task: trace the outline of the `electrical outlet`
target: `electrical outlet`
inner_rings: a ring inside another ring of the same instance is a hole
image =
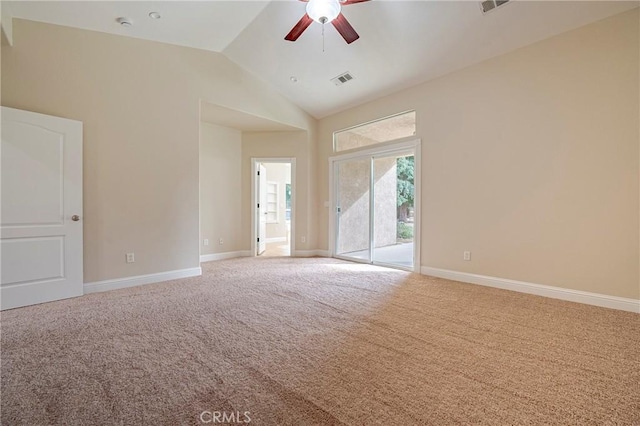
[[[203,241],[203,245],[206,246],[210,245],[209,244],[209,240],[208,239],[204,239]]]
[[[220,238],[219,241],[219,245],[223,245],[224,242],[222,238]]]
[[[134,263],[135,261],[135,257],[134,253],[126,253],[126,263]]]
[[[301,242],[304,243],[306,242],[306,237],[304,236],[301,237]]]
[[[470,261],[471,259],[471,252],[469,251],[464,251],[463,254],[463,260],[466,261]]]

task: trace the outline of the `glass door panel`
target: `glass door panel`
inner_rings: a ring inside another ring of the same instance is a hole
[[[415,166],[413,153],[402,153],[373,158],[373,178],[374,186],[373,209],[374,213],[373,240],[373,263],[392,265],[405,268],[414,268],[414,215],[414,170]]]
[[[370,262],[371,233],[370,228],[370,211],[371,195],[370,191],[371,179],[371,157],[337,162],[335,166],[336,198],[336,243],[335,252],[337,256],[363,261]]]

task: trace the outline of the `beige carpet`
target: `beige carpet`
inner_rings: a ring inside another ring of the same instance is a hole
[[[265,258],[232,260],[203,264],[205,276],[97,294],[2,313],[2,425],[99,425],[103,424],[146,425],[202,424],[199,418],[203,411],[208,422],[215,413],[248,415],[254,425],[382,424],[386,425],[443,424],[640,424],[640,315],[587,306],[328,259]]]

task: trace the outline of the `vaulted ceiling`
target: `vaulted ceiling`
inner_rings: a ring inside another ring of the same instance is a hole
[[[482,13],[479,1],[424,1],[374,0],[343,7],[343,13],[360,35],[360,39],[348,45],[331,25],[325,25],[323,37],[321,24],[313,23],[296,42],[285,41],[284,37],[305,12],[305,3],[296,0],[236,1],[142,1],[2,2],[3,21],[9,16],[152,40],[219,52],[271,84],[286,97],[318,119],[358,104],[439,76],[535,42],[639,6],[639,1],[536,1],[514,0],[486,14]],[[344,85],[337,86],[329,80],[348,70],[355,78]],[[117,17],[128,17],[133,25],[125,28],[116,22]],[[159,12],[161,19],[150,19],[149,12]]]

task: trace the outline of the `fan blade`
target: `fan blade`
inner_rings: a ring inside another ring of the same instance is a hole
[[[371,0],[346,0],[343,2],[341,2],[341,5],[344,6],[352,4],[364,2],[369,1]]]
[[[300,36],[313,21],[312,17],[311,19],[305,12],[305,14],[285,37],[285,40],[292,41],[296,41]]]
[[[347,20],[341,12],[333,21],[331,21],[334,26],[347,43],[350,44],[355,41],[359,38],[359,36],[354,29]]]

